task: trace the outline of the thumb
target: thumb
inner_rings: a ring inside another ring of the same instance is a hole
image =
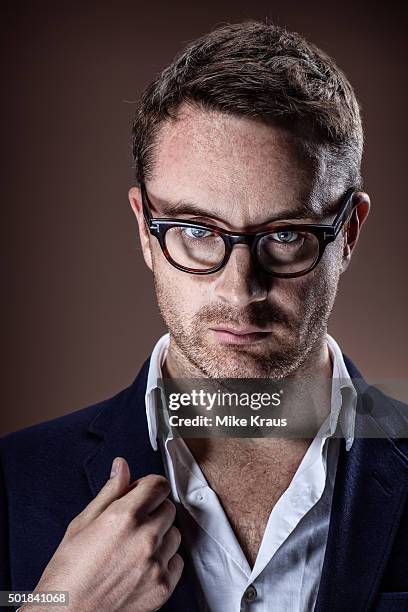
[[[130,479],[130,470],[127,461],[122,457],[116,457],[112,463],[110,475],[105,484],[96,496],[74,520],[77,526],[81,529],[91,521],[98,517],[113,501],[119,498],[128,491]]]

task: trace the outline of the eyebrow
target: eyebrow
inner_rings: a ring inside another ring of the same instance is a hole
[[[197,204],[183,200],[180,200],[175,202],[167,201],[164,205],[160,207],[164,216],[177,217],[177,215],[190,215],[214,219],[225,224],[225,217],[224,219],[213,213],[202,208]],[[321,220],[322,214],[315,211],[309,204],[306,203],[294,209],[286,209],[281,211],[263,223],[262,225],[269,224],[277,221],[289,219],[302,219],[309,218],[313,220]],[[329,210],[326,214],[331,214]]]

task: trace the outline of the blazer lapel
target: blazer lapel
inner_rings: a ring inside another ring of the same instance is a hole
[[[387,397],[376,392],[370,396],[370,388],[349,358],[344,356],[346,366],[358,391],[358,400],[356,418],[356,437],[350,452],[346,450],[342,439],[336,475],[328,537],[319,591],[314,612],[342,612],[346,610],[367,610],[375,597],[399,522],[407,495],[408,469],[408,457],[394,439],[387,437],[374,416],[376,412],[392,414],[395,408]],[[367,436],[369,430],[374,437],[359,437],[363,433]]]
[[[143,366],[139,374],[131,386],[124,390],[117,396],[103,403],[101,411],[90,424],[88,430],[95,438],[95,449],[85,458],[84,467],[92,493],[95,497],[104,485],[109,477],[112,461],[117,456],[125,457],[129,465],[132,481],[149,474],[159,474],[164,476],[165,472],[160,451],[154,451],[150,443],[146,416],[145,401],[145,394],[150,358]],[[171,597],[161,609],[170,612],[184,610],[188,612],[194,612],[198,610],[194,594],[192,577],[186,563],[179,582]],[[179,552],[184,559],[186,558],[181,545]]]
[[[131,480],[135,480],[145,475],[153,473],[164,475],[164,467],[162,463],[160,453],[153,450],[149,440],[144,398],[149,364],[149,359],[143,366],[133,384],[114,398],[103,402],[100,413],[91,422],[88,429],[95,437],[95,448],[88,456],[85,461],[84,466],[93,495],[97,495],[108,479],[113,459],[117,456],[124,457],[128,462],[131,473]]]

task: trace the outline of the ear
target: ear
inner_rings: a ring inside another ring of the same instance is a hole
[[[341,269],[342,274],[347,268],[350,262],[352,253],[358,241],[361,229],[361,228],[369,213],[370,207],[370,199],[367,193],[361,192],[355,192],[353,196],[353,204],[355,207],[348,223],[344,231],[343,236],[344,243],[343,254]]]
[[[142,251],[146,265],[152,270],[152,258],[150,236],[145,220],[143,212],[142,199],[140,189],[137,187],[133,187],[129,189],[128,196],[130,204],[137,220]]]

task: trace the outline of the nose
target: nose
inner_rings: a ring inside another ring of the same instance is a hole
[[[237,307],[244,307],[251,303],[263,301],[267,298],[268,290],[265,274],[255,268],[249,247],[246,245],[238,244],[233,247],[230,257],[227,263],[217,275],[215,287],[215,294],[223,301]]]

